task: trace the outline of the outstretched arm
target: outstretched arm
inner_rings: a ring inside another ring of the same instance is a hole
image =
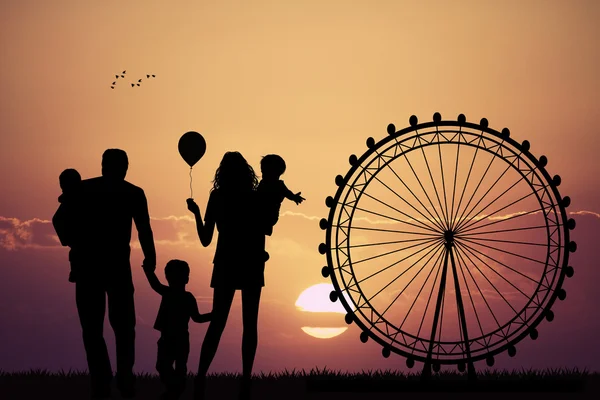
[[[144,271],[152,289],[158,293],[158,294],[163,295],[166,291],[168,287],[165,285],[161,284],[157,276],[156,276],[154,268],[152,268],[145,266]]]
[[[138,232],[138,237],[144,256],[144,265],[156,266],[156,255],[153,237],[153,233],[151,228],[147,200],[144,192],[140,189],[134,208],[133,218]]]
[[[299,204],[306,199],[301,196],[301,191],[296,194],[294,194],[291,190],[290,191],[282,181],[281,184],[284,190],[284,197],[298,204]]]
[[[206,214],[204,222],[202,220],[200,209],[193,199],[187,199],[188,210],[189,210],[194,214],[196,222],[197,233],[201,243],[205,247],[209,246],[212,240],[215,226],[214,212],[215,204],[214,191],[209,198]]]
[[[194,296],[190,294],[189,298],[190,315],[192,320],[197,323],[202,323],[207,322],[211,320],[212,314],[211,312],[203,314],[200,314],[195,297]]]

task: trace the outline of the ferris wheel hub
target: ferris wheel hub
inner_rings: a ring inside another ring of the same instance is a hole
[[[451,246],[452,244],[453,246],[455,233],[453,230],[446,230],[444,233],[444,239],[446,244]]]

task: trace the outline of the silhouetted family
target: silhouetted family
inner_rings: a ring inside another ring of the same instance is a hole
[[[162,298],[154,326],[161,334],[158,344],[156,368],[165,387],[161,399],[178,399],[185,387],[190,343],[188,325],[190,319],[197,323],[210,322],[201,349],[198,372],[194,382],[194,399],[204,399],[206,376],[220,341],[236,290],[241,290],[243,322],[242,354],[243,368],[240,398],[248,398],[250,394],[251,373],[257,348],[259,303],[264,280],[265,263],[269,257],[265,250],[265,235],[271,235],[279,217],[280,206],[285,197],[299,204],[304,200],[300,193],[293,194],[280,179],[286,168],[285,160],[277,155],[265,155],[261,161],[262,180],[260,184],[253,169],[239,152],[227,152],[216,171],[204,218],[193,199],[187,199],[187,208],[194,214],[198,236],[203,247],[211,244],[216,226],[218,237],[210,285],[213,289],[212,312],[201,314],[194,296],[186,290],[190,272],[188,263],[179,259],[170,260],[164,268],[168,286],[161,284],[155,273],[156,255],[146,196],[143,190],[125,180],[129,164],[126,152],[119,149],[107,149],[102,156],[102,176],[83,180],[75,169],[67,169],[60,174],[59,181],[62,192],[57,210],[52,221],[61,244],[70,247],[69,258],[71,269],[68,280],[75,283],[76,301],[91,382],[91,398],[109,398],[113,375],[103,332],[106,303],[108,298],[108,318],[115,335],[117,359],[116,385],[123,398],[133,398],[135,394],[135,377],[133,373],[135,354],[135,329],[136,319],[130,253],[132,222],[135,223],[144,258],[142,266],[150,285]]]

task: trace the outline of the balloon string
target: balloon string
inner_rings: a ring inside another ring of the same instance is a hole
[[[192,168],[190,168],[190,191],[191,193],[190,198],[193,198],[192,180]]]

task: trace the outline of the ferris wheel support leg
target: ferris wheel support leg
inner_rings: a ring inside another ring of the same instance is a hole
[[[440,281],[440,285],[437,299],[435,312],[429,347],[427,357],[422,373],[421,378],[425,380],[430,378],[431,376],[432,353],[433,353],[434,342],[438,324],[441,305],[444,295],[446,283],[446,277],[449,252],[447,247],[444,258],[444,264]]]
[[[469,380],[477,380],[476,373],[471,356],[469,341],[464,309],[458,276],[452,249],[453,244],[447,245],[447,246],[450,257],[454,280],[456,299],[461,327],[463,334],[463,338],[465,346],[465,354],[467,357],[467,371]]]

